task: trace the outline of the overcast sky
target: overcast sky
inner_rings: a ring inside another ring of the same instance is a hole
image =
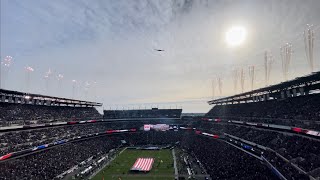
[[[256,66],[255,88],[264,87],[263,54],[265,50],[271,51],[275,59],[271,73],[271,83],[277,83],[284,80],[281,71],[280,46],[288,42],[292,43],[294,51],[289,69],[289,79],[310,73],[304,49],[303,31],[307,24],[313,24],[315,28],[315,57],[317,70],[319,68],[320,0],[314,0],[199,0],[112,0],[56,0],[52,1],[34,0],[1,0],[1,61],[8,55],[13,56],[13,62],[10,68],[2,68],[2,88],[57,96],[72,97],[103,102],[106,109],[159,106],[160,108],[182,106],[185,112],[207,112],[210,107],[206,102],[212,98],[211,80],[221,76],[223,80],[222,95],[216,90],[216,96],[232,95],[239,92],[234,92],[232,78],[232,70],[236,68],[244,68],[247,75],[248,66],[252,65]],[[244,26],[247,31],[247,37],[244,43],[237,47],[229,47],[225,41],[225,33],[232,26]],[[35,70],[28,75],[23,68],[30,65]],[[44,77],[49,68],[53,72],[47,82]],[[58,83],[57,74],[63,74],[63,79]],[[251,89],[246,77],[245,90]],[[163,49],[166,51],[158,52],[153,49]],[[72,80],[76,80],[78,85],[73,85]]]

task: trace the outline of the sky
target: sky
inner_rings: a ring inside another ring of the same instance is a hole
[[[274,61],[270,75],[270,85],[284,81],[281,66],[280,47],[286,43],[292,43],[293,52],[288,74],[289,79],[308,74],[310,70],[305,52],[303,32],[307,24],[313,24],[315,33],[314,55],[315,59],[315,70],[320,70],[319,52],[320,16],[320,0],[314,0],[193,0],[79,0],[75,1],[65,0],[44,1],[40,0],[0,0],[1,10],[0,55],[1,61],[7,56],[12,56],[12,62],[9,68],[2,66],[1,75],[1,87],[7,89],[101,102],[104,104],[104,109],[131,109],[156,107],[163,108],[171,108],[182,107],[184,112],[206,113],[211,107],[206,102],[212,99],[212,79],[222,78],[221,94],[215,82],[215,98],[240,93],[240,88],[234,89],[232,71],[236,69],[244,69],[246,76],[244,91],[251,90],[248,74],[248,66],[255,66],[254,88],[264,87],[264,52],[267,50],[273,54]],[[247,36],[243,44],[232,48],[225,42],[225,34],[231,26],[242,26],[247,30]],[[24,69],[29,66],[35,70],[29,73]],[[49,78],[44,78],[50,68]],[[153,49],[164,49],[160,53]],[[61,79],[57,78],[58,74],[64,75]]]

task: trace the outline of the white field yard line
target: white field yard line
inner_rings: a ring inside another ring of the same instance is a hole
[[[90,179],[91,179],[96,176],[99,172],[107,166],[115,159],[117,158],[115,157],[119,157],[117,156],[124,152],[127,148],[126,146],[124,149],[120,151],[118,155],[116,155],[109,160],[111,161],[109,161],[104,165],[100,167],[102,168],[100,168],[92,174],[89,178]]]
[[[178,178],[178,172],[176,160],[175,151],[176,150],[172,149],[172,152],[174,163],[175,177]]]

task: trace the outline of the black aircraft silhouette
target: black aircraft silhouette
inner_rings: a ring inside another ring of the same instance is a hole
[[[160,49],[153,49],[156,51],[164,51],[166,50]]]

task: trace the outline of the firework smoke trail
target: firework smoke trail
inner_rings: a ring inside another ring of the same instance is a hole
[[[75,97],[75,93],[77,82],[76,80],[72,80],[72,99],[76,98]]]
[[[45,90],[48,95],[49,93],[49,83],[51,76],[52,72],[50,68],[49,69],[45,74],[44,79],[45,77]]]
[[[267,78],[267,82],[269,83],[271,71],[272,69],[272,65],[274,62],[274,60],[272,56],[271,55],[269,62],[268,60],[268,64],[266,65],[268,65]]]
[[[310,68],[311,72],[313,72],[314,68],[314,41],[315,37],[314,36],[314,29],[313,25],[306,24],[308,25],[304,31],[304,35],[305,51]]]
[[[218,77],[217,80],[218,85],[219,89],[219,92],[221,96],[222,94],[222,89],[223,83],[222,82],[222,78]]]
[[[212,83],[212,99],[214,99],[215,95],[215,80],[213,78]]]
[[[255,66],[249,66],[249,74],[251,86],[251,90],[253,90],[254,86],[255,72]]]
[[[34,70],[32,67],[28,66],[26,68],[25,66],[26,78],[26,91],[29,92],[30,88],[29,90],[30,86],[30,78],[31,74]]]
[[[88,99],[88,97],[90,86],[91,85],[87,80],[84,85],[85,101],[86,100]]]
[[[57,76],[58,84],[58,90],[57,91],[59,95],[59,90],[61,92],[62,92],[61,89],[62,87],[61,83],[62,85],[62,81],[64,77],[62,74],[58,74]],[[61,96],[62,94],[63,93],[60,94]]]
[[[272,52],[266,51],[265,52],[264,57],[264,61],[265,77],[265,86],[268,86],[269,84],[270,75],[272,67],[272,65],[274,61],[273,57],[271,53]]]
[[[8,74],[10,69],[11,63],[12,65],[13,60],[12,56],[7,56],[1,61],[0,70],[0,88],[2,88],[2,86],[5,86],[6,80],[8,78]],[[3,70],[3,74],[1,74],[2,71],[1,70],[2,66],[4,68]]]
[[[282,69],[285,82],[286,81],[288,80],[288,74],[289,66],[291,61],[292,53],[292,45],[290,43],[286,43],[285,45],[280,48],[280,52],[282,63]]]
[[[236,94],[237,92],[238,83],[239,77],[239,70],[238,69],[234,69],[232,72],[233,82],[234,93]]]
[[[264,55],[264,63],[265,77],[265,86],[269,85],[268,84],[268,52],[266,51]]]
[[[244,91],[244,87],[245,77],[245,73],[243,69],[242,67],[240,75],[241,90],[242,94]]]
[[[95,80],[93,83],[94,97],[94,101],[97,101],[97,83]]]

